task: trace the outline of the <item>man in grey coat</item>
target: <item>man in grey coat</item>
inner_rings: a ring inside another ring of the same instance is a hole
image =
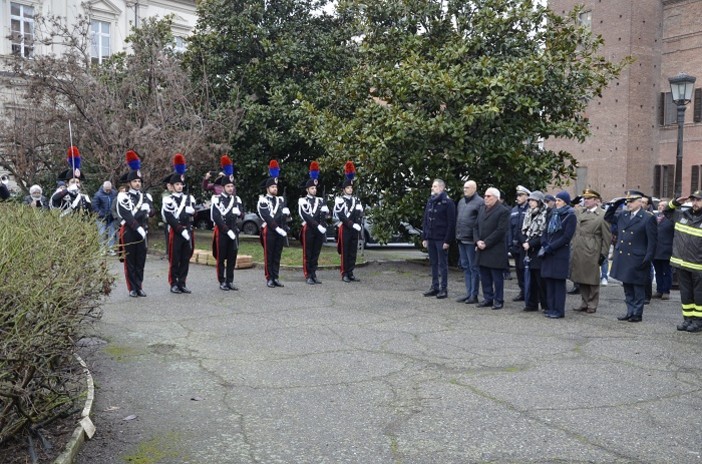
[[[458,245],[460,261],[460,265],[463,270],[466,289],[466,295],[459,298],[455,301],[469,304],[474,304],[478,302],[479,279],[479,268],[476,261],[475,241],[473,237],[473,230],[476,224],[479,207],[485,203],[482,198],[477,192],[477,185],[475,181],[469,180],[464,183],[463,192],[464,196],[457,202],[456,227],[456,237]]]
[[[509,268],[509,263],[506,244],[506,238],[509,226],[510,210],[500,202],[500,191],[492,187],[487,189],[484,195],[484,203],[479,210],[474,231],[474,238],[476,242],[477,256],[477,263],[480,269],[480,279],[482,283],[484,300],[479,303],[477,307],[490,307],[496,310],[502,309],[504,304],[504,271]]]

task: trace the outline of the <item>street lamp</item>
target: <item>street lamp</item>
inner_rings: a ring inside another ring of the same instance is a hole
[[[677,147],[676,164],[674,180],[674,188],[675,198],[682,196],[682,171],[683,149],[683,138],[684,116],[687,104],[691,101],[696,78],[682,72],[677,75],[669,78],[673,102],[677,105],[677,118],[678,132]]]

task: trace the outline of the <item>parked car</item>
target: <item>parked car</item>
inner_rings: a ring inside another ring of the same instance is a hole
[[[414,237],[418,237],[421,236],[421,231],[417,229],[407,222],[400,222],[399,230],[393,232],[389,240],[389,243],[404,243],[410,241],[414,241]],[[373,224],[371,218],[364,218],[363,229],[363,237],[366,244],[374,244],[379,243],[373,232]]]
[[[242,233],[248,235],[258,235],[261,227],[262,221],[256,213],[248,212],[244,214],[244,218],[239,220],[237,225]],[[195,228],[203,230],[213,230],[214,225],[211,219],[210,208],[206,204],[201,204],[195,206],[194,224]]]

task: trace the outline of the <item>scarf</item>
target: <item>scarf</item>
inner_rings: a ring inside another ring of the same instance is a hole
[[[562,228],[562,221],[561,216],[566,214],[569,210],[570,206],[564,205],[563,207],[554,209],[554,211],[550,219],[547,229],[548,233],[552,234],[561,230]]]
[[[530,239],[541,235],[545,229],[547,224],[546,223],[547,208],[543,207],[532,209],[526,214],[522,228],[522,232],[527,239]]]

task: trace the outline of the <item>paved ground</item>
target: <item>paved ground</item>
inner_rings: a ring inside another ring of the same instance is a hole
[[[601,308],[592,316],[569,311],[565,320],[550,320],[537,313],[522,313],[522,304],[509,301],[503,310],[495,311],[453,302],[460,292],[462,274],[452,273],[448,301],[420,296],[428,286],[428,267],[416,264],[373,263],[357,271],[361,284],[343,284],[335,271],[319,272],[324,285],[306,286],[299,272],[283,272],[284,289],[266,289],[261,269],[236,272],[237,293],[218,290],[212,268],[193,265],[189,282],[193,295],[168,294],[165,262],[150,256],[147,266],[146,298],[129,299],[121,277],[95,334],[109,342],[88,358],[97,380],[96,437],[83,447],[78,463],[362,463],[599,462],[702,463],[702,386],[700,350],[702,335],[679,333],[674,327],[680,318],[679,301],[655,302],[645,310],[643,323],[618,322],[615,317],[623,311],[623,290],[615,284],[605,288]],[[508,300],[516,294],[515,280],[507,285]],[[568,308],[579,300],[569,295]]]

